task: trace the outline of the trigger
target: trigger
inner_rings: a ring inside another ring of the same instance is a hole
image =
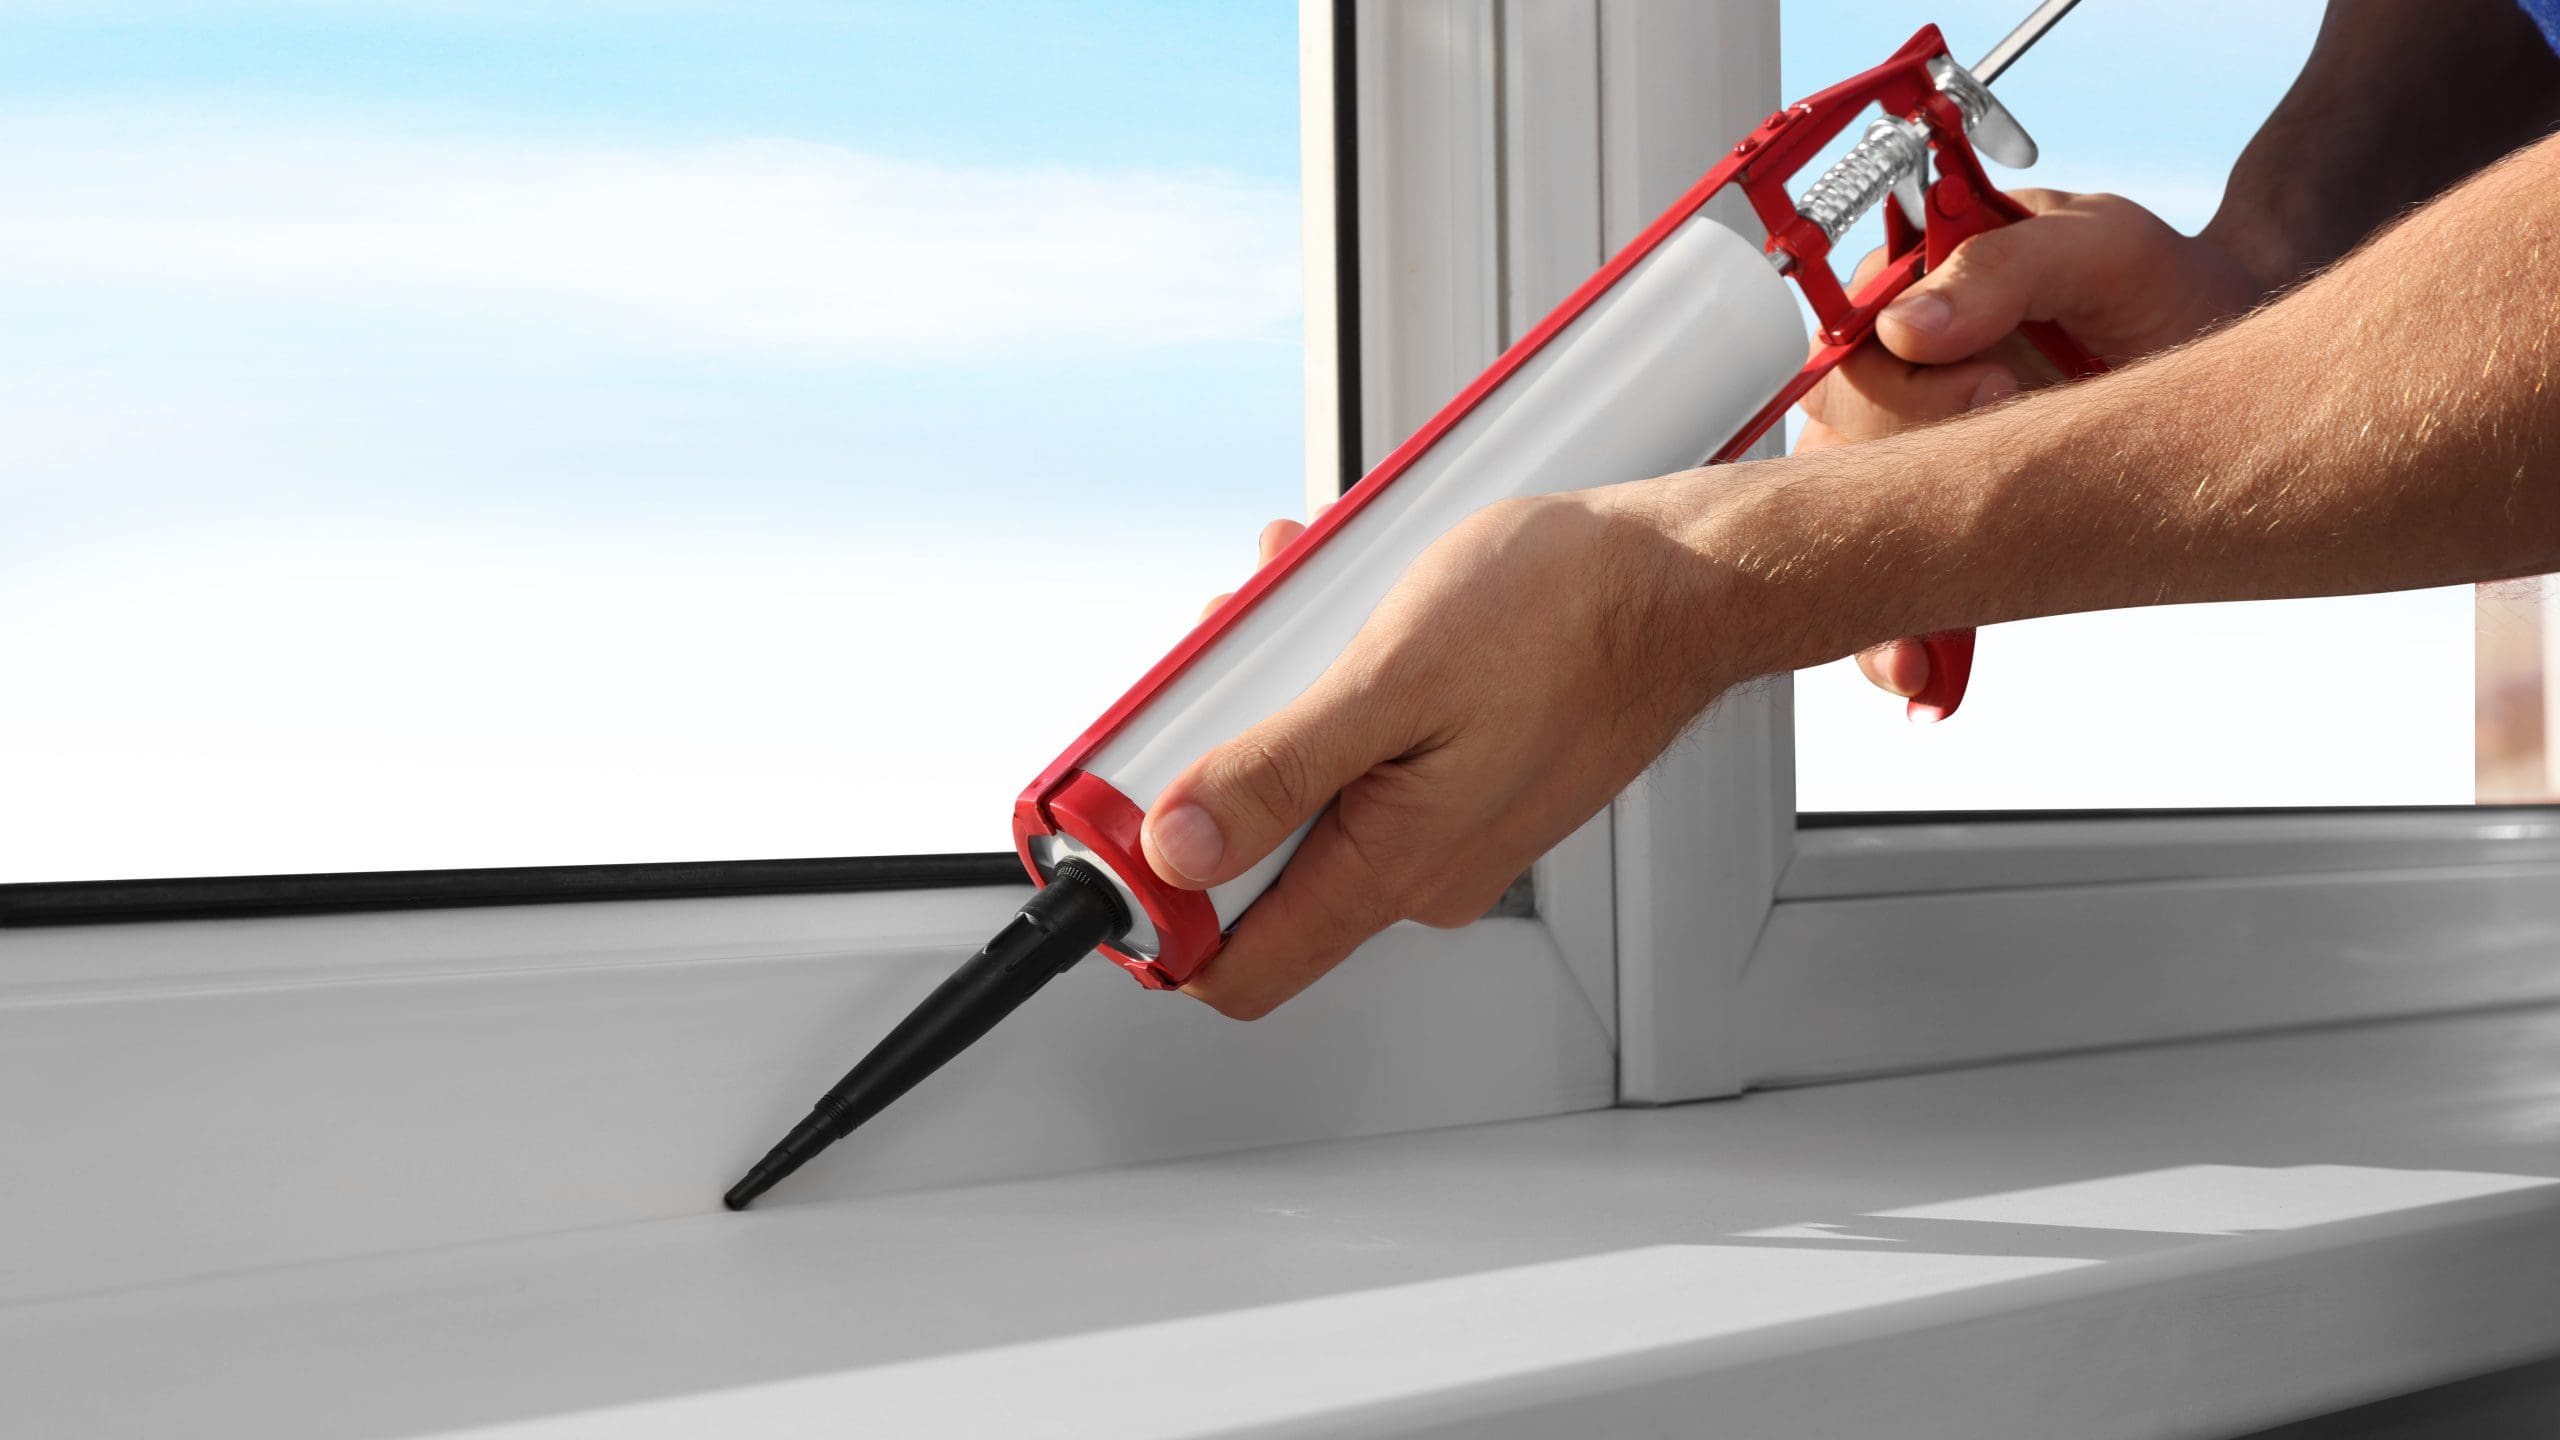
[[[1923,177],[1918,167],[1904,169],[1893,181],[1892,193],[1905,219],[1916,229],[1926,228],[1925,192]]]
[[[1980,154],[2008,169],[2031,168],[2040,156],[2037,145],[2011,113],[1982,82],[1952,60],[1942,56],[1929,61],[1928,71],[1938,88],[1956,102],[1963,115],[1969,139]]]
[[[1996,99],[1991,101],[1974,124],[1971,136],[1978,152],[2008,169],[2025,169],[2034,165],[2039,155],[2038,147],[2015,118]]]

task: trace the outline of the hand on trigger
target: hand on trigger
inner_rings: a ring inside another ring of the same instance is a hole
[[[1964,241],[1940,268],[1916,282],[1878,317],[1877,340],[1854,354],[1805,397],[1799,454],[1942,421],[2034,387],[2036,358],[2015,331],[2023,321],[2052,321],[2112,367],[2181,343],[2262,300],[2265,287],[2239,262],[2206,240],[2181,234],[2149,211],[2119,196],[2028,189],[2012,192],[2035,217]],[[1917,695],[1930,680],[1930,659],[1918,639],[1901,639],[1861,652],[1857,663],[1873,684],[1899,697]],[[1886,263],[1880,250],[1860,263],[1853,291]]]

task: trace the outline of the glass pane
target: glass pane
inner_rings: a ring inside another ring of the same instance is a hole
[[[1294,4],[356,5],[120,2],[12,8],[0,22],[0,648],[11,658],[0,728],[0,881],[1003,849],[1017,790],[1249,564],[1259,522],[1302,507]]]
[[[1908,723],[1902,702],[1872,688],[1848,661],[1797,675],[1798,808],[1805,811],[2466,804],[2473,799],[2473,598],[2464,587],[2407,594],[2261,605],[2198,605],[2064,617],[1991,628],[1981,634],[1974,680],[1960,713],[1938,726]]]
[[[2263,604],[2194,606],[2049,619],[1985,630],[1967,703],[1950,723],[1915,727],[1846,660],[1797,676],[1797,803],[1805,811],[2454,804],[2545,797],[2540,608],[2513,586]],[[2230,164],[2297,73],[2322,15],[2319,4],[2274,6],[2081,6],[1996,87],[2045,152],[2042,163],[2015,183],[2125,193],[2191,233],[2212,217]],[[1913,29],[1916,11],[1884,0],[1792,0],[1783,9],[1786,91],[1803,94],[1872,63]],[[2030,8],[2016,0],[1957,0],[1930,8],[1959,57],[1984,51]],[[2212,45],[2192,44],[2196,26],[2209,27]]]

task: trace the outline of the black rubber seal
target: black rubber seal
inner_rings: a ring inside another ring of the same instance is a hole
[[[1009,852],[896,856],[654,863],[0,884],[0,928],[463,907],[1030,884],[1016,856]]]

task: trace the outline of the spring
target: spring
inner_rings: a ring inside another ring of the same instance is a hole
[[[1797,205],[1800,213],[1821,228],[1831,241],[1837,243],[1849,228],[1883,199],[1902,176],[1918,172],[1926,158],[1925,129],[1910,120],[1889,117],[1874,120],[1859,143],[1822,174]]]

